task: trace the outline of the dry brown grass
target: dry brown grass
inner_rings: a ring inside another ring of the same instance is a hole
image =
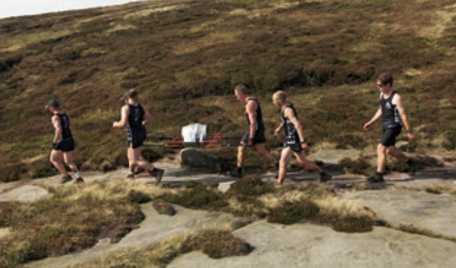
[[[279,89],[286,89],[297,108],[307,136],[317,147],[324,143],[338,144],[350,139],[361,147],[374,143],[379,139],[376,130],[356,135],[362,126],[375,112],[378,93],[371,81],[382,71],[391,71],[395,74],[397,88],[405,99],[412,123],[417,130],[421,125],[419,149],[435,148],[453,150],[456,146],[453,124],[456,105],[453,74],[455,50],[454,29],[450,22],[454,13],[454,3],[447,0],[426,1],[384,0],[352,1],[250,1],[224,0],[220,1],[148,1],[120,6],[0,20],[0,37],[5,41],[0,46],[0,70],[1,114],[0,139],[4,141],[0,147],[1,181],[8,181],[32,177],[33,170],[46,168],[44,163],[26,164],[13,171],[9,168],[23,160],[47,154],[51,137],[48,117],[42,111],[43,103],[56,96],[67,105],[65,109],[76,123],[77,150],[82,156],[80,163],[84,169],[101,169],[115,166],[117,156],[125,153],[123,132],[111,130],[112,121],[118,119],[119,97],[125,90],[134,87],[141,91],[141,102],[150,108],[157,119],[149,130],[166,136],[179,132],[182,126],[194,121],[212,124],[217,131],[233,134],[246,126],[241,104],[236,105],[232,90],[234,84],[245,83],[262,99],[269,136],[279,117],[270,101],[271,93]],[[258,171],[267,169],[267,165],[252,161]],[[209,103],[216,98],[218,103]]]
[[[3,202],[0,208],[1,216],[0,227],[8,227],[10,232],[7,236],[0,238],[0,267],[15,267],[27,262],[51,256],[58,256],[92,247],[99,239],[110,238],[113,243],[117,242],[143,220],[144,216],[140,210],[138,204],[140,200],[132,200],[129,194],[133,192],[140,192],[151,199],[164,194],[170,190],[159,188],[132,181],[119,180],[108,182],[98,182],[81,186],[57,187],[46,187],[53,195],[33,203]]]
[[[431,230],[425,228],[417,227],[411,224],[399,224],[401,225],[395,229],[397,229],[404,232],[421,235],[434,238],[448,240],[454,242],[456,242],[456,237],[452,237],[439,234],[438,234]]]
[[[243,240],[232,235],[229,231],[221,229],[222,230],[204,230],[183,236],[175,237],[166,241],[144,248],[132,248],[120,250],[97,259],[86,264],[70,266],[74,268],[97,267],[157,267],[164,268],[175,258],[186,253],[198,250],[201,250],[210,257],[215,259],[236,256],[243,256],[248,254],[252,251],[252,247]]]

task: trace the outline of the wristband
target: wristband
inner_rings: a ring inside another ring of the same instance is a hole
[[[307,143],[305,139],[302,141],[301,140],[301,144],[306,144]]]
[[[413,133],[413,130],[411,129],[405,131],[408,133]]]

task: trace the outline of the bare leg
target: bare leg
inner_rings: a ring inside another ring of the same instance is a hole
[[[377,150],[377,157],[378,155],[377,164],[377,171],[378,173],[382,173],[384,172],[387,156],[387,151],[386,153],[387,148],[384,145],[380,144],[379,143]]]
[[[266,144],[256,144],[255,147],[259,154],[275,165],[279,162],[266,150],[265,145]]]
[[[50,159],[51,163],[56,167],[63,176],[68,176],[68,174],[62,162],[62,157],[63,153],[60,151],[52,150],[51,152]]]
[[[301,153],[297,153],[295,152],[294,154],[297,158],[299,163],[309,169],[315,172],[320,173],[322,172],[322,170],[315,162],[308,160],[306,155],[304,151],[299,152]]]
[[[409,159],[404,153],[394,147],[388,147],[386,150],[387,154],[392,156],[397,159],[405,162],[406,161]]]
[[[137,165],[134,152],[134,149],[129,147],[127,150],[127,155],[129,163],[129,173],[132,174],[134,173],[135,168]]]
[[[238,167],[242,167],[243,165],[244,160],[245,156],[246,146],[239,146],[238,149],[237,166]]]
[[[152,171],[154,168],[150,163],[144,160],[144,158],[142,158],[141,153],[142,147],[139,147],[135,149],[131,149],[133,150],[133,154],[135,161],[135,165],[145,169],[145,170]],[[134,172],[134,167],[132,170],[130,166],[130,171],[133,172]]]
[[[279,164],[279,173],[278,182],[279,184],[283,184],[287,172],[286,167],[287,169],[287,165],[291,158],[293,154],[293,151],[288,147],[282,150],[281,156]]]
[[[76,173],[79,172],[77,166],[74,162],[74,154],[71,150],[71,152],[67,152],[63,153],[65,163]]]

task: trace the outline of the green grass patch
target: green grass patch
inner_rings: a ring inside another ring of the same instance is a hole
[[[180,205],[184,207],[193,209],[214,210],[221,209],[228,206],[227,200],[219,190],[215,190],[202,184],[198,184],[198,185],[194,187],[189,189],[185,189],[176,194],[168,194],[162,197],[166,200],[171,203]]]
[[[260,177],[256,176],[247,176],[231,184],[230,188],[227,192],[227,194],[232,195],[258,196],[261,195],[274,192],[276,187],[271,183],[263,181]]]
[[[365,157],[360,157],[356,159],[352,159],[347,157],[344,157],[344,158],[340,160],[339,165],[343,167],[345,171],[345,172],[349,173],[365,175],[371,175],[374,171],[375,173],[375,167],[373,167]]]
[[[321,209],[311,200],[305,200],[305,201],[293,203],[289,202],[285,202],[282,206],[272,209],[271,210],[267,220],[271,223],[289,224],[293,224],[301,222],[305,220],[310,220],[316,217]]]

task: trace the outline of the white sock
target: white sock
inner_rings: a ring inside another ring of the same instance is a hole
[[[80,178],[81,177],[79,173],[80,172],[75,172],[75,174],[76,178]]]

